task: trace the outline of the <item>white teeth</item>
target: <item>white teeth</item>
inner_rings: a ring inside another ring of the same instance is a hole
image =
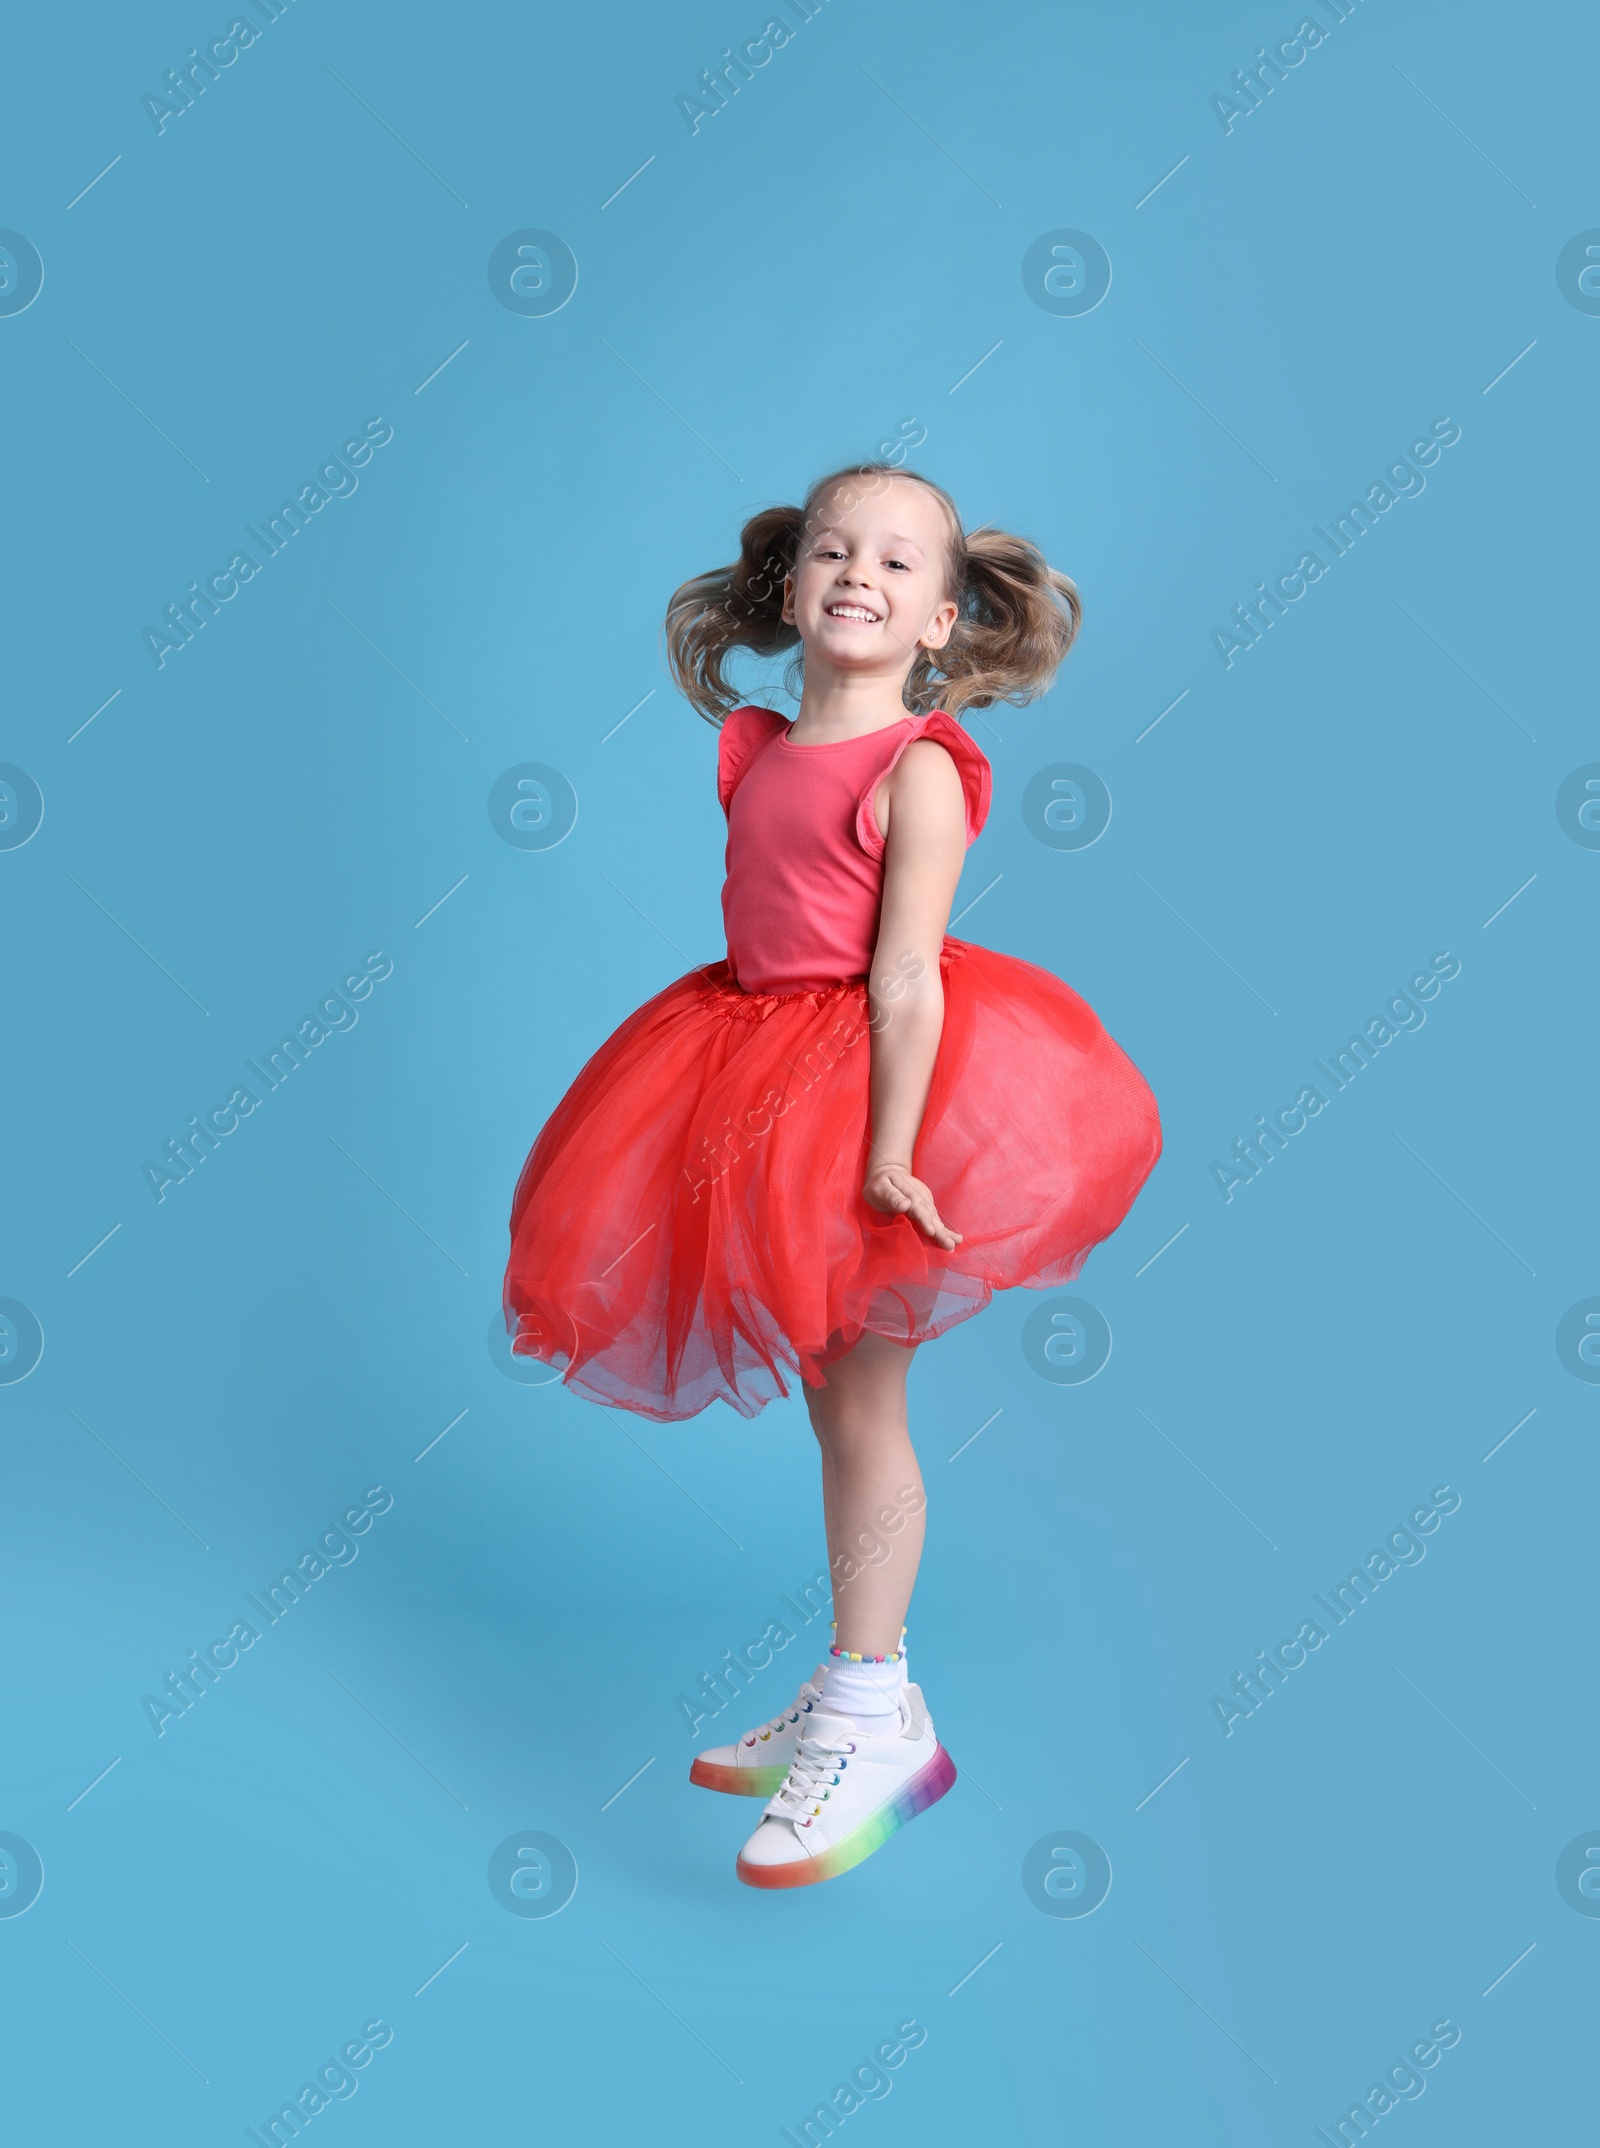
[[[858,606],[832,606],[828,608],[829,616],[859,620],[869,623],[878,623],[878,615]]]

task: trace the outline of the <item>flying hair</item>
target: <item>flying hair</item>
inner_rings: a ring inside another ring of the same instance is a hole
[[[737,561],[690,579],[672,595],[665,619],[666,654],[674,679],[695,709],[716,727],[740,700],[724,668],[738,648],[768,659],[799,648],[799,629],[783,620],[785,584],[819,500],[841,487],[859,488],[845,509],[896,478],[923,485],[945,508],[948,525],[947,593],[960,607],[949,641],[939,650],[919,648],[904,686],[905,705],[919,715],[940,707],[953,715],[1000,701],[1023,706],[1046,692],[1077,635],[1082,613],[1076,587],[1027,540],[987,526],[966,533],[950,495],[917,472],[872,462],[832,473],[811,485],[803,506],[770,506],[745,522]],[[803,654],[794,656],[786,680],[794,692],[803,680]]]

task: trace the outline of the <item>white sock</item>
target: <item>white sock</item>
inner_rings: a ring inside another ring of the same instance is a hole
[[[899,1699],[907,1681],[904,1651],[896,1662],[851,1661],[843,1657],[829,1657],[819,1712],[845,1716],[865,1730],[879,1735],[890,1733],[899,1723]]]

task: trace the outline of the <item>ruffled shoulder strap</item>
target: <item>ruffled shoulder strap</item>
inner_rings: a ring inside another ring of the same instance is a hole
[[[952,717],[942,710],[932,712],[906,728],[885,765],[879,769],[861,795],[857,808],[856,835],[864,851],[875,859],[884,855],[885,838],[878,825],[874,803],[878,786],[895,767],[910,744],[920,739],[930,739],[948,751],[961,780],[965,806],[968,845],[975,841],[989,816],[993,774],[985,755]]]
[[[734,790],[756,756],[788,728],[786,720],[776,712],[756,706],[743,706],[730,712],[722,723],[719,736],[718,765],[718,796],[724,812],[728,811]]]

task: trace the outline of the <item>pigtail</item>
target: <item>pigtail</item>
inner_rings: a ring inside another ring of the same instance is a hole
[[[740,557],[733,564],[690,579],[675,592],[666,611],[665,632],[667,660],[678,687],[701,715],[718,727],[739,699],[725,676],[724,664],[736,648],[745,648],[764,658],[798,645],[798,630],[782,620],[785,581],[793,566],[803,521],[803,509],[783,505],[761,511],[742,527]]]
[[[985,526],[967,536],[953,566],[952,578],[961,610],[948,643],[941,650],[920,652],[906,683],[906,700],[921,712],[939,706],[953,715],[1001,701],[1022,705],[1046,692],[1077,635],[1082,609],[1074,583],[1049,565],[1036,546],[1024,539]]]

